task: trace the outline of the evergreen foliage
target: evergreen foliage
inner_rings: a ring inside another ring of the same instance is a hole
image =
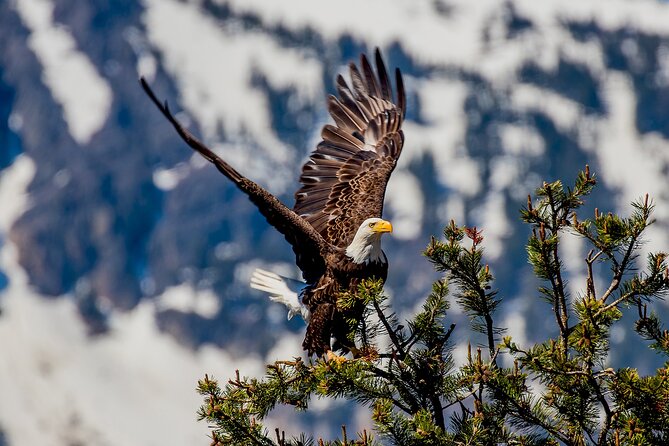
[[[353,358],[333,356],[306,361],[300,357],[268,365],[266,375],[262,379],[233,377],[223,387],[207,376],[199,382],[199,391],[206,399],[198,415],[212,425],[213,445],[407,445],[650,445],[669,444],[669,361],[652,376],[641,376],[632,366],[616,370],[607,367],[611,326],[621,323],[622,311],[633,311],[637,318],[634,330],[658,353],[669,357],[669,333],[649,307],[669,291],[667,253],[651,253],[643,266],[638,258],[643,232],[652,222],[653,203],[647,196],[633,203],[629,218],[596,210],[590,219],[576,214],[597,182],[586,166],[570,189],[558,181],[543,184],[521,212],[521,218],[532,228],[527,247],[528,259],[541,283],[538,291],[555,321],[558,335],[533,345],[519,345],[494,323],[495,310],[505,302],[493,287],[493,275],[484,261],[483,234],[476,228],[459,227],[453,221],[445,228],[442,241],[433,237],[424,254],[444,278],[435,282],[419,313],[401,325],[389,306],[379,282],[364,282],[356,292],[340,296],[339,305],[365,304],[366,310],[362,321],[349,321],[358,347]],[[308,410],[312,398],[342,398],[369,407],[375,431],[349,435],[343,427],[341,438],[330,441],[306,437],[287,439],[280,430],[270,433],[262,421],[276,405],[291,405],[297,410]],[[488,345],[469,352],[465,365],[455,366],[449,351],[454,325],[448,323],[447,312],[452,298],[470,317],[472,330],[482,333]],[[567,231],[583,238],[591,247],[584,261],[585,282],[578,296],[567,295],[560,244]],[[608,275],[606,283],[594,283],[603,276]],[[500,362],[514,365],[509,368],[501,367]]]

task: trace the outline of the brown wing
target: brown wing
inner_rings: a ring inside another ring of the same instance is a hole
[[[146,93],[175,129],[181,138],[192,148],[213,164],[242,191],[249,197],[269,223],[281,233],[292,246],[297,258],[296,263],[303,273],[304,279],[309,283],[314,283],[325,273],[325,256],[331,248],[319,233],[301,217],[282,203],[274,196],[256,183],[243,176],[225,161],[218,156],[180,124],[171,113],[166,102],[162,104],[157,98],[145,80],[141,77],[141,85]]]
[[[395,70],[397,97],[394,101],[391,84],[378,48],[375,53],[377,73],[375,74],[366,57],[361,55],[360,71],[354,64],[349,64],[352,90],[341,75],[337,79],[338,98],[330,96],[328,103],[330,113],[337,125],[326,125],[322,132],[322,140],[303,167],[300,179],[302,186],[297,192],[294,211],[305,219],[330,243],[339,247],[348,247],[360,224],[369,217],[381,217],[386,185],[400,155],[404,139],[401,125],[404,118],[406,101],[402,78],[399,68]]]

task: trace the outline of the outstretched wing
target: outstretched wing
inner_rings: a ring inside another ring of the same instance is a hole
[[[329,252],[330,246],[314,228],[296,213],[282,203],[274,196],[256,183],[243,176],[206,146],[180,124],[171,113],[166,102],[162,104],[157,98],[145,80],[141,77],[141,85],[146,93],[175,129],[179,135],[189,146],[215,165],[217,169],[233,182],[237,187],[245,193],[271,225],[275,227],[286,239],[292,246],[297,258],[297,265],[302,270],[304,278],[308,283],[315,283],[325,271],[325,255]]]
[[[399,68],[395,72],[397,96],[395,101],[389,78],[378,48],[375,53],[377,72],[375,74],[365,55],[361,55],[360,69],[353,64],[349,64],[352,89],[340,75],[337,79],[338,98],[330,95],[328,103],[329,111],[337,126],[327,125],[322,129],[322,140],[303,167],[300,179],[302,186],[297,192],[294,211],[307,221],[332,245],[340,247],[348,246],[362,222],[369,217],[381,217],[387,183],[400,155],[404,139],[401,125],[405,115],[406,101],[402,78]]]

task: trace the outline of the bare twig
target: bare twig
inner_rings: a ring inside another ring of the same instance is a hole
[[[397,333],[393,330],[388,321],[384,313],[377,300],[373,298],[373,305],[376,311],[378,316],[385,328],[393,344],[403,359],[407,355],[403,347],[402,343],[397,336]]]
[[[586,282],[587,290],[587,296],[591,299],[596,299],[596,291],[595,287],[593,269],[592,267],[594,262],[604,253],[601,249],[595,254],[593,254],[595,249],[591,249],[588,254],[586,258],[587,269],[588,271]]]
[[[609,304],[601,308],[594,314],[593,319],[595,319],[603,313],[615,307],[621,303],[634,297],[640,293],[637,291],[631,291],[620,296],[620,297]]]

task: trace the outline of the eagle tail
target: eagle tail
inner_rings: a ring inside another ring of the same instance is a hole
[[[281,276],[272,272],[258,268],[253,271],[250,284],[252,288],[268,293],[270,300],[283,304],[288,308],[288,314],[287,318],[291,319],[294,315],[299,314],[308,324],[310,319],[310,313],[307,307],[301,301],[300,296],[307,284],[303,282]]]

